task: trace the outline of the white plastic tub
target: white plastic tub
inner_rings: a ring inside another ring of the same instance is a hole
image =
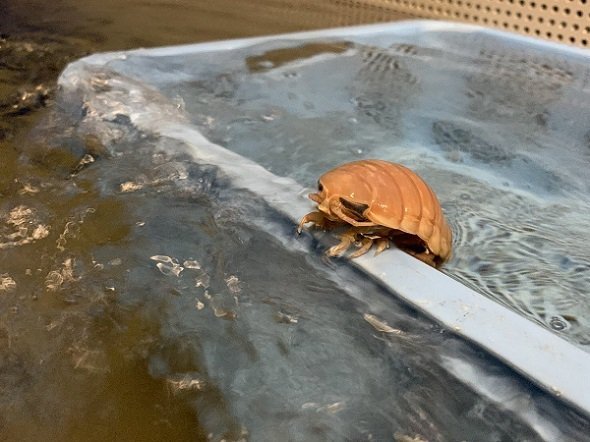
[[[517,65],[518,54],[536,60],[528,65],[532,85],[536,80],[534,69],[544,64],[537,60],[556,59],[559,69],[555,75],[569,75],[570,86],[540,88],[555,94],[526,102],[521,106],[553,106],[557,113],[538,117],[545,128],[556,125],[574,135],[583,137],[583,111],[590,115],[589,89],[587,79],[590,57],[587,51],[477,27],[440,22],[413,21],[182,46],[93,55],[70,65],[61,76],[59,82],[64,100],[82,100],[86,111],[84,123],[107,144],[118,138],[116,133],[91,124],[113,121],[122,115],[142,131],[178,141],[185,145],[198,163],[216,165],[231,181],[234,187],[254,192],[295,224],[314,206],[306,199],[307,189],[315,183],[305,175],[285,171],[280,177],[257,162],[224,147],[225,141],[216,129],[217,142],[213,142],[204,134],[217,116],[207,120],[203,111],[210,103],[198,103],[202,82],[215,81],[213,89],[227,80],[233,92],[239,89],[242,81],[251,85],[260,80],[261,96],[272,81],[279,82],[292,75],[311,76],[316,65],[350,56],[362,45],[385,50],[396,47],[388,63],[392,63],[406,52],[425,74],[419,90],[400,97],[413,81],[392,83],[392,89],[408,107],[407,115],[402,111],[386,130],[399,134],[387,144],[385,135],[378,150],[364,152],[366,139],[357,141],[360,151],[347,154],[351,159],[368,155],[383,155],[395,146],[407,146],[408,152],[394,151],[401,161],[417,168],[430,184],[444,181],[444,170],[436,172],[429,166],[421,167],[413,155],[427,144],[420,125],[433,115],[415,120],[406,116],[424,104],[424,100],[437,94],[445,98],[456,96],[462,86],[454,81],[447,84],[426,81],[429,63],[446,60],[445,70],[453,65],[453,56],[466,67],[465,57],[485,56],[490,61],[510,47],[509,62]],[[581,345],[575,345],[505,305],[481,294],[442,272],[433,269],[398,250],[390,250],[375,257],[372,253],[350,262],[368,276],[382,282],[395,294],[458,334],[494,355],[549,392],[590,415],[590,385],[585,378],[590,369],[590,354]],[[583,183],[563,197],[552,183],[537,194],[526,186],[541,175],[520,174],[520,161],[529,164],[526,143],[544,143],[546,133],[525,130],[538,124],[524,116],[500,113],[486,132],[491,139],[509,123],[514,130],[522,129],[526,132],[510,146],[503,145],[501,154],[516,154],[516,159],[505,169],[515,195],[537,201],[564,201],[586,190]],[[294,115],[305,117],[322,102],[331,113],[331,103],[340,100],[338,93],[346,89],[347,75],[319,70],[318,90],[304,83],[295,93],[302,104],[268,106],[269,112],[260,114],[261,119],[269,122]],[[347,42],[348,46],[273,65],[263,58],[270,52],[311,42]],[[437,152],[429,164],[436,164],[436,155],[449,161],[447,170],[457,174],[467,161],[474,179],[497,180],[469,151],[454,151]],[[453,222],[456,236],[461,239],[454,256],[459,260],[475,252],[462,242],[469,232],[456,229],[457,223]],[[245,67],[245,57],[260,57],[260,69],[269,74],[261,80]],[[257,96],[245,93],[239,104],[234,107],[237,119]],[[453,195],[442,186],[434,186],[443,205],[452,203]],[[504,72],[495,77],[470,77],[484,82],[511,81],[511,75]],[[477,384],[477,374],[448,365],[468,382]],[[569,146],[567,155],[557,155],[557,160],[584,157],[575,146]],[[313,136],[318,127],[302,125],[297,135],[304,139]],[[589,165],[580,160],[567,175],[577,177]],[[463,96],[447,109],[454,119],[460,111],[455,105],[468,99]],[[505,96],[492,95],[488,105],[510,99],[510,88]],[[453,271],[466,265],[465,261],[454,261],[446,271],[453,277]],[[439,120],[445,108],[438,99],[432,112]],[[333,149],[318,144],[317,161]],[[363,89],[365,100],[373,100],[382,93]],[[256,136],[244,130],[243,142],[252,143]],[[294,237],[282,239],[295,247],[303,247]],[[467,156],[465,161],[452,163],[454,154]],[[492,199],[478,203],[492,207],[499,202]],[[569,100],[577,100],[569,111],[563,104]],[[587,262],[588,253],[581,252],[582,262]],[[461,217],[461,212],[449,213],[449,217]],[[218,112],[233,112],[229,105]],[[581,202],[580,212],[586,208],[587,200]],[[399,122],[403,127],[402,134],[397,133]],[[196,83],[198,92],[189,92]],[[375,72],[384,66],[376,63]],[[325,91],[325,100],[317,99]],[[467,52],[457,51],[461,45]],[[234,63],[235,71],[227,70]]]

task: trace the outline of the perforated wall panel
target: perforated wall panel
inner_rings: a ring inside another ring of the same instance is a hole
[[[590,0],[355,0],[334,1],[343,6],[355,7],[373,15],[379,11],[384,16],[392,12],[417,17],[441,19],[472,23],[511,31],[560,42],[585,47],[590,47]]]

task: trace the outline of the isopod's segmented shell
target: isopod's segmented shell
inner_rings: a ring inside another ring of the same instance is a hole
[[[381,160],[360,160],[339,166],[324,174],[319,181],[323,188],[322,194],[328,199],[335,197],[342,198],[355,203],[366,204],[369,208],[362,214],[371,222],[417,236],[423,241],[432,253],[440,257],[443,262],[451,255],[452,233],[445,219],[438,199],[429,186],[417,175],[409,169],[401,165]]]

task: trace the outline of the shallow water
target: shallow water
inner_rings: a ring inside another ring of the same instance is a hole
[[[157,316],[156,305],[148,307],[144,313],[113,303],[115,282],[125,280],[126,269],[120,257],[103,264],[93,262],[97,246],[123,240],[136,226],[129,219],[129,206],[118,199],[100,199],[94,191],[73,196],[69,174],[80,158],[67,150],[51,149],[44,137],[31,139],[29,133],[39,119],[50,118],[57,76],[67,63],[92,52],[183,43],[291,31],[377,19],[313,2],[295,10],[267,1],[218,0],[214,2],[157,0],[148,2],[23,0],[16,2],[0,2],[0,236],[4,245],[0,252],[0,338],[3,350],[0,354],[0,440],[156,440],[204,440],[206,436],[199,424],[194,408],[171,394],[174,384],[150,374],[144,359],[145,348],[163,346],[164,339],[159,333],[159,322],[142,316]],[[395,19],[397,14],[381,15],[380,19]],[[87,278],[78,279],[81,265]],[[96,189],[98,182],[81,186]],[[211,404],[222,403],[213,397]],[[106,265],[106,273],[97,269]]]
[[[0,257],[4,281],[1,303],[3,391],[1,429],[6,440],[110,440],[116,438],[126,440],[280,440],[287,434],[288,440],[403,440],[408,436],[430,441],[458,440],[468,436],[478,440],[580,440],[587,422],[517,377],[511,371],[398,302],[394,297],[344,264],[325,261],[308,239],[294,239],[291,221],[283,219],[252,195],[232,188],[215,167],[197,166],[178,144],[137,132],[124,119],[113,123],[123,136],[105,152],[84,135],[85,126],[55,136],[57,127],[65,127],[70,118],[58,112],[33,133],[18,162],[28,176],[44,176],[43,180],[23,179],[19,193],[2,211],[10,215],[6,225],[18,232]],[[40,254],[18,253],[34,245]],[[37,138],[44,141],[43,149],[34,145]]]
[[[244,2],[218,1],[212,7],[196,2],[26,2],[0,6],[0,68],[0,348],[0,438],[4,440],[285,440],[402,440],[417,437],[427,440],[585,440],[587,421],[528,384],[501,365],[395,301],[391,295],[343,265],[323,261],[314,244],[292,239],[291,225],[263,206],[254,196],[232,190],[214,168],[196,166],[188,156],[173,154],[179,147],[134,131],[123,118],[116,121],[126,140],[106,149],[99,140],[78,127],[70,109],[54,109],[55,78],[68,61],[95,51],[170,44],[356,23],[362,18],[352,10],[337,10],[330,1],[278,15],[276,2],[257,1],[258,8],[245,10]],[[368,90],[359,104],[369,120],[377,117],[372,102],[379,92]],[[249,64],[264,68],[268,57],[263,50]],[[412,88],[405,88],[399,100],[410,100]],[[396,131],[396,119],[381,122]],[[224,81],[212,84],[231,89]]]
[[[138,78],[164,92],[211,141],[254,160],[277,175],[290,177],[312,189],[321,173],[345,161],[364,158],[380,158],[400,162],[417,171],[436,191],[454,231],[454,257],[443,269],[448,275],[499,301],[584,348],[590,344],[590,255],[580,245],[590,241],[587,225],[590,205],[587,171],[590,161],[587,150],[590,94],[588,63],[580,59],[511,46],[484,36],[470,41],[468,47],[451,35],[433,33],[417,39],[413,36],[347,41],[314,41],[306,44],[277,42],[221,53],[155,59],[136,55],[109,64],[122,74]]]

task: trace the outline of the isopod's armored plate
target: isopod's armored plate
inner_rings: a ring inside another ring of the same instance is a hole
[[[338,220],[351,226],[351,231],[347,232],[346,241],[350,242],[350,236],[356,232],[362,237],[364,249],[368,250],[366,239],[372,240],[379,238],[390,239],[415,256],[432,265],[440,264],[449,258],[451,254],[452,233],[445,219],[439,201],[430,187],[415,173],[402,165],[381,160],[360,160],[341,165],[327,172],[320,177],[318,184],[318,193],[310,195],[310,199],[318,203],[318,209],[324,217],[333,221]]]

